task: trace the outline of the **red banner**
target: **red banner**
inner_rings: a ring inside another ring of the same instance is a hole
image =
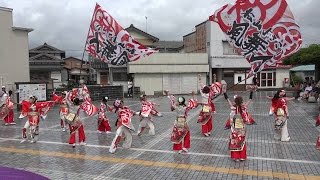
[[[235,5],[228,4],[217,10],[209,19],[218,23],[221,29],[225,34],[230,44],[236,49],[238,53],[244,56],[251,65],[251,69],[249,76],[255,74],[268,67],[280,62],[281,63],[284,58],[298,51],[302,44],[300,28],[295,21],[294,17],[286,1],[284,0],[237,0]]]
[[[146,47],[142,45],[138,42],[134,40],[130,34],[120,26],[117,21],[97,4],[94,11],[92,20],[90,26],[89,32],[87,37],[87,41],[85,49],[92,56],[99,59],[104,62],[114,65],[122,65],[127,63],[131,61],[135,61],[141,58],[149,55],[157,51]]]

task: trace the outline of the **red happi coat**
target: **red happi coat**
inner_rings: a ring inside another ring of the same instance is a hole
[[[273,98],[272,97],[271,103],[272,101],[271,106],[271,111],[274,112],[275,112],[275,111],[277,104],[277,99]]]
[[[241,115],[245,124],[250,125],[255,124],[255,122],[251,115],[248,113],[247,108],[247,106],[246,108],[243,104],[241,107],[242,108],[234,108],[236,109],[231,111],[235,111],[236,114],[241,112]],[[228,118],[226,123],[225,125],[225,129],[230,129],[231,127],[231,122],[230,118]]]
[[[175,103],[175,97],[171,95],[169,97],[171,104],[171,110],[177,112],[177,116],[175,121],[171,135],[171,139],[172,143],[176,144],[180,144],[187,134],[190,131],[186,120],[188,112],[192,109],[196,108],[198,104],[197,100],[195,99],[190,99],[187,106],[176,106]]]
[[[0,107],[0,120],[2,120],[8,116],[10,111],[12,111],[14,107],[14,105],[12,101],[11,102],[11,97],[8,97],[5,102],[3,107]]]
[[[107,105],[102,102],[101,102],[99,111],[98,120],[101,121],[108,121],[108,119],[106,115],[107,107]]]
[[[125,106],[124,106],[120,108],[119,107],[116,113],[118,114],[118,120],[117,127],[120,127],[122,125],[130,129],[131,130],[135,130],[135,129],[131,121],[132,120],[132,116],[135,114],[129,107]]]
[[[202,108],[199,114],[198,121],[197,121],[198,123],[207,124],[207,123],[212,117],[212,112],[216,111],[215,110],[215,106],[213,102],[212,103],[212,98],[215,97],[221,93],[221,89],[222,87],[221,83],[217,82],[210,86],[210,92],[207,94],[205,94],[201,93],[202,97],[202,98],[206,98],[204,101],[206,102],[201,102]]]
[[[140,115],[144,118],[149,117],[150,114],[154,116],[155,116],[160,113],[159,112],[159,111],[155,109],[155,103],[146,101],[142,101],[141,104],[141,108]]]
[[[284,96],[284,98],[280,98],[275,100],[275,104],[274,113],[277,114],[278,109],[281,108],[283,109],[286,116],[288,115],[287,106],[287,100]]]
[[[240,107],[237,107],[235,111],[235,113],[236,114],[232,117],[236,119],[234,119],[231,123],[231,131],[229,145],[229,150],[232,151],[242,151],[245,145],[246,135],[245,126],[245,122],[243,118],[242,111],[241,113]],[[238,117],[242,117],[238,119],[235,118],[237,116],[236,115],[240,115]]]
[[[60,105],[60,113],[64,115],[68,114],[69,112],[69,111],[66,98],[61,96],[59,96],[55,94],[53,94],[53,101],[54,99],[55,103],[59,103]]]
[[[31,126],[36,126],[39,124],[40,120],[40,116],[46,116],[49,110],[54,106],[54,102],[53,101],[39,102],[34,103],[36,104],[32,104],[28,101],[23,99],[22,104],[22,110],[21,114],[28,117],[28,120]]]
[[[236,110],[236,114],[239,114],[237,113],[241,114],[242,119],[243,119],[244,123],[248,125],[255,124],[255,122],[250,114],[248,113],[247,108],[246,106],[242,105],[241,108],[237,107]],[[241,113],[240,112],[241,110]]]

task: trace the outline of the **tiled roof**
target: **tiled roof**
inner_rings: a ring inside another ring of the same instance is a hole
[[[124,30],[129,31],[133,31],[138,32],[143,34],[147,37],[155,41],[159,41],[159,38],[156,37],[151,35],[151,34],[148,33],[137,28],[132,24],[127,28]]]
[[[183,41],[159,41],[152,44],[152,45],[154,48],[163,49],[165,48],[172,49],[182,48],[183,46]]]

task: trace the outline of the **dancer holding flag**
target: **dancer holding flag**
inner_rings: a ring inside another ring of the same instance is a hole
[[[48,112],[54,105],[54,101],[38,102],[37,101],[37,97],[33,96],[30,96],[29,100],[24,100],[21,102],[22,106],[22,110],[21,114],[19,118],[22,118],[27,117],[27,120],[22,130],[22,135],[23,141],[22,139],[21,143],[27,141],[27,131],[29,128],[30,136],[31,140],[30,143],[35,143],[38,139],[40,118],[45,119]]]

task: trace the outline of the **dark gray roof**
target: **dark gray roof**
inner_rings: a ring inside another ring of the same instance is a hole
[[[166,48],[175,49],[182,48],[183,46],[183,41],[159,41],[154,43],[151,45],[155,48],[162,49]]]
[[[65,53],[65,51],[63,51],[47,44],[48,43],[44,43],[44,44],[37,47],[33,48],[29,50],[29,53]],[[49,50],[42,50],[43,48],[47,49]]]
[[[63,60],[58,58],[55,56],[48,54],[41,53],[37,55],[29,58],[29,61],[45,61],[48,59],[38,60],[36,59],[43,56],[45,57],[48,57],[50,62],[56,61],[57,62],[63,62]]]
[[[140,33],[149,38],[153,40],[154,41],[159,41],[159,38],[156,37],[148,33],[137,28],[132,24],[127,28],[124,30],[129,31],[134,31]]]

